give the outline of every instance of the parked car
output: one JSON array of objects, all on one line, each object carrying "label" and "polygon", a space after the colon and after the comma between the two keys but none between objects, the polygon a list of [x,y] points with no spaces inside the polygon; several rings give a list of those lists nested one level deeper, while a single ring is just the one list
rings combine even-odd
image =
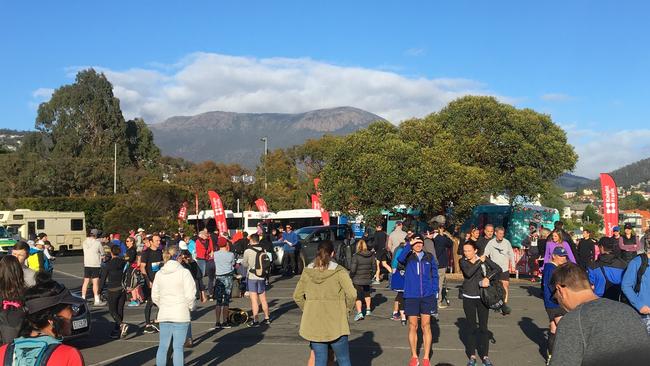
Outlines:
[{"label": "parked car", "polygon": [[[318,243],[325,240],[331,240],[334,245],[338,262],[347,267],[346,263],[354,252],[354,248],[345,247],[345,238],[352,237],[352,232],[350,227],[346,225],[331,225],[329,226],[314,226],[304,227],[296,230],[300,244],[298,265],[300,273],[303,267],[312,262],[316,255]],[[274,265],[278,267],[282,267],[284,241],[273,241],[275,256]]]},{"label": "parked car", "polygon": [[[77,338],[88,335],[90,334],[91,326],[91,313],[89,308],[86,302],[78,306],[74,304],[72,307],[73,314],[72,321],[72,331],[71,335],[64,338],[64,340],[68,340]],[[80,297],[75,292],[74,296]]]}]

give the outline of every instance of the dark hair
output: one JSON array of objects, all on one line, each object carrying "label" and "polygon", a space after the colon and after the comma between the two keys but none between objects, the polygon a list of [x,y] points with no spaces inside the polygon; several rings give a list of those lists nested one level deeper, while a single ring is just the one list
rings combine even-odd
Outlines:
[{"label": "dark hair", "polygon": [[247,232],[245,231],[242,232],[244,238],[248,237],[249,236]]},{"label": "dark hair", "polygon": [[30,250],[30,248],[28,244],[26,242],[22,241],[19,241],[15,243],[12,249],[13,250],[18,250],[18,251],[22,250],[29,254]]},{"label": "dark hair", "polygon": [[472,246],[473,248],[473,249],[477,250],[478,249],[477,244],[476,242],[469,240],[467,240],[463,245],[463,246],[468,245]]},{"label": "dark hair", "polygon": [[24,274],[20,264],[17,258],[11,255],[6,255],[0,259],[0,295],[3,300],[14,300],[21,299],[25,289]]},{"label": "dark hair", "polygon": [[119,256],[121,252],[121,249],[119,245],[114,245],[110,247],[111,254],[113,254],[115,256]]},{"label": "dark hair", "polygon": [[249,237],[251,242],[259,243],[260,237],[259,239],[259,235],[255,233],[256,234],[251,234]]},{"label": "dark hair", "polygon": [[557,285],[568,288],[575,291],[592,289],[586,273],[580,266],[571,262],[568,262],[557,267],[554,271],[551,278],[551,286],[553,289]]},{"label": "dark hair", "polygon": [[505,228],[502,226],[499,226],[495,227],[495,232],[500,231],[504,231],[505,233]]},{"label": "dark hair", "polygon": [[332,254],[334,251],[334,246],[330,240],[324,240],[318,244],[316,257],[314,260],[314,267],[318,269],[323,270],[327,269],[332,258]]},{"label": "dark hair", "polygon": [[[24,298],[25,302],[38,298],[54,296],[60,294],[65,287],[61,284],[53,280],[48,272],[41,271],[36,273],[36,284],[32,287],[28,288],[25,292]],[[47,308],[31,314],[27,313],[25,315],[25,322],[23,328],[23,334],[28,333],[32,330],[39,330],[47,327],[56,315],[68,306],[67,304],[59,304],[49,308]]]}]

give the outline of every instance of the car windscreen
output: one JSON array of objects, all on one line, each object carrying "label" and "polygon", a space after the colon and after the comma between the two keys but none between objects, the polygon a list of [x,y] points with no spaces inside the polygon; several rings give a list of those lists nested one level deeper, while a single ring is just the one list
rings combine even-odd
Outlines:
[{"label": "car windscreen", "polygon": [[11,239],[12,237],[11,233],[4,227],[0,226],[0,239]]},{"label": "car windscreen", "polygon": [[299,240],[304,240],[311,234],[317,230],[317,228],[302,228],[295,231],[298,236]]}]

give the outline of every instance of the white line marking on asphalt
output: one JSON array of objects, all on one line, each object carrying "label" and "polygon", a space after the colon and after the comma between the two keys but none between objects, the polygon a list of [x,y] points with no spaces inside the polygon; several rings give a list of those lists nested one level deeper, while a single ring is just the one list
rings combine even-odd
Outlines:
[{"label": "white line marking on asphalt", "polygon": [[111,358],[110,359],[98,362],[99,363],[92,364],[89,366],[98,366],[105,365],[129,356],[140,352],[150,348],[157,347],[155,346],[150,346],[143,349],[140,349],[126,354]]},{"label": "white line marking on asphalt", "polygon": [[59,273],[67,276],[83,280],[83,277],[82,277],[65,272],[55,269],[54,270],[55,273]]}]

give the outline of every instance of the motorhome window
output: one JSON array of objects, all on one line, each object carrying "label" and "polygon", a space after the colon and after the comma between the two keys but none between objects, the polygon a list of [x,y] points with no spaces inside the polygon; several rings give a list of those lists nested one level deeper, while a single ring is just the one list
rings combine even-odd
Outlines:
[{"label": "motorhome window", "polygon": [[71,231],[82,231],[83,229],[83,220],[81,219],[71,219]]},{"label": "motorhome window", "polygon": [[248,219],[247,222],[247,227],[255,227],[263,220],[259,219]]},{"label": "motorhome window", "polygon": [[37,220],[37,230],[44,230],[45,228],[45,223],[44,221],[46,220],[41,219],[39,220]]},{"label": "motorhome window", "polygon": [[3,219],[4,218],[4,214],[0,214],[0,219]]},{"label": "motorhome window", "polygon": [[23,220],[24,216],[22,215],[13,215],[13,220]]},{"label": "motorhome window", "polygon": [[226,223],[228,228],[231,229],[235,229],[242,228],[242,218],[226,218]]}]

